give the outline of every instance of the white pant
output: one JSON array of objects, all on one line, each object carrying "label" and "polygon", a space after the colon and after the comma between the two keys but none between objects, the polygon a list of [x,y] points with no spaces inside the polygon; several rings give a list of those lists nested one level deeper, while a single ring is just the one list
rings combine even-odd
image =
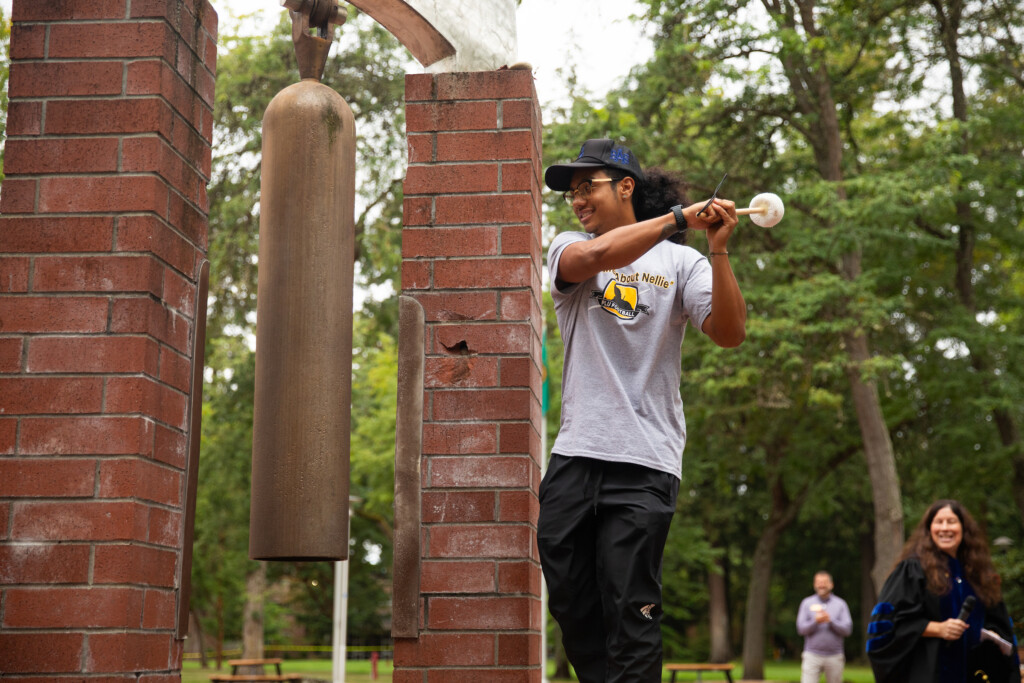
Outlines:
[{"label": "white pant", "polygon": [[826,679],[826,683],[842,683],[842,675],[845,662],[845,654],[828,655],[824,656],[805,651],[802,654],[801,683],[819,683],[820,675],[824,672]]}]

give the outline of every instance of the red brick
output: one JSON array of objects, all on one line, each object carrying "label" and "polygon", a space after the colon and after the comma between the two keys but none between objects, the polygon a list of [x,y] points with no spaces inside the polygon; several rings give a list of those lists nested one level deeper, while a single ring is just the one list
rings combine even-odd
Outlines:
[{"label": "red brick", "polygon": [[35,211],[38,191],[38,181],[34,179],[20,179],[12,176],[19,172],[17,168],[8,166],[4,168],[8,176],[3,182],[3,191],[0,195],[0,211],[4,214],[16,214],[31,213]]},{"label": "red brick", "polygon": [[34,291],[95,292],[120,292],[149,293],[158,298],[162,296],[162,283],[163,269],[157,260],[147,255],[112,255],[108,256],[64,256],[40,257],[35,260],[34,279]]},{"label": "red brick", "polygon": [[537,496],[531,491],[499,491],[499,498],[500,511],[498,521],[507,522],[524,522],[536,524],[539,507]]},{"label": "red brick", "polygon": [[85,583],[89,581],[90,545],[44,544],[15,544],[0,546],[0,584],[46,584]]},{"label": "red brick", "polygon": [[[14,453],[16,444],[17,434],[18,420],[10,418],[0,418],[0,455],[6,455]],[[4,536],[5,525],[0,524],[0,539]]]},{"label": "red brick", "polygon": [[81,139],[16,139],[8,141],[5,152],[5,164],[9,162],[19,173],[32,174],[80,172],[110,172],[117,171],[118,159],[118,140],[112,138],[100,139],[79,138]]},{"label": "red brick", "polygon": [[538,244],[534,239],[534,230],[532,225],[521,225],[517,226],[505,226],[501,228],[501,237],[500,246],[502,255],[521,254],[535,254],[540,255],[541,251]]},{"label": "red brick", "polygon": [[407,229],[402,231],[402,254],[407,258],[418,258],[423,257],[446,258],[464,256],[494,256],[498,254],[498,229],[491,227],[455,228]]},{"label": "red brick", "polygon": [[502,107],[501,116],[501,125],[502,129],[523,128],[531,129],[540,125],[540,114],[536,102],[532,99],[523,99],[521,100],[506,100],[501,102]]},{"label": "red brick", "polygon": [[72,372],[117,373],[143,373],[156,377],[158,373],[158,359],[159,347],[156,341],[142,336],[118,336],[104,337],[83,336],[79,337],[45,337],[33,339],[30,343],[28,355],[28,371],[33,373]]},{"label": "red brick", "polygon": [[151,508],[149,514],[149,523],[146,540],[150,543],[176,549],[179,549],[182,530],[182,513],[158,508]]},{"label": "red brick", "polygon": [[163,303],[167,306],[188,318],[193,318],[196,298],[196,287],[191,281],[172,271],[165,269],[161,272],[163,276]]},{"label": "red brick", "polygon": [[428,674],[428,683],[479,683],[483,681],[490,683],[542,683],[540,666],[530,669],[506,669],[490,668],[486,669],[478,668],[445,669],[431,670]]},{"label": "red brick", "polygon": [[85,502],[61,501],[57,502],[32,502],[16,503],[13,508],[11,526],[11,539],[21,541],[146,541],[146,532],[148,508],[140,503],[128,502]]},{"label": "red brick", "polygon": [[22,418],[19,453],[45,455],[94,454],[113,455],[136,454],[146,455],[152,451],[153,431],[152,422],[140,418],[126,417],[54,417],[50,418]]},{"label": "red brick", "polygon": [[433,199],[424,197],[405,198],[403,202],[403,222],[404,226],[430,225],[432,221],[433,205]]},{"label": "red brick", "polygon": [[27,257],[8,257],[0,256],[0,293],[23,293],[28,292],[30,263]]},{"label": "red brick", "polygon": [[433,419],[441,421],[456,420],[525,420],[530,418],[529,392],[525,390],[505,389],[470,390],[434,391],[432,396],[433,406]]},{"label": "red brick", "polygon": [[501,131],[497,132],[473,132],[437,133],[436,160],[440,162],[453,161],[494,161],[532,159],[535,150],[532,134],[528,131]]},{"label": "red brick", "polygon": [[42,498],[59,497],[87,497],[93,494],[95,486],[95,462],[91,460],[54,459],[50,458],[29,460],[4,458],[0,460],[0,497],[38,497]]},{"label": "red brick", "polygon": [[431,287],[431,263],[427,261],[417,261],[403,260],[401,267],[401,286],[402,290],[416,289],[427,289]]},{"label": "red brick", "polygon": [[421,194],[433,194],[479,192],[497,192],[499,188],[498,164],[432,164],[430,165],[415,165],[408,168],[403,191],[406,196]]},{"label": "red brick", "polygon": [[177,553],[169,550],[163,550],[136,545],[112,545],[102,544],[95,547],[94,573],[92,581],[95,584],[133,584],[173,588],[175,580]]},{"label": "red brick", "polygon": [[540,634],[510,634],[502,633],[497,635],[498,641],[498,666],[530,666],[543,661],[542,644]]},{"label": "red brick", "polygon": [[412,101],[429,100],[435,98],[435,76],[431,74],[407,74],[405,77],[405,99],[407,102]]},{"label": "red brick", "polygon": [[494,259],[457,259],[438,261],[434,266],[434,286],[439,289],[475,289],[498,288],[518,288],[531,286],[533,277],[533,264],[529,258],[496,258]]},{"label": "red brick", "polygon": [[406,666],[438,667],[463,666],[485,666],[494,664],[495,650],[495,636],[491,634],[460,634],[424,633],[417,639],[403,639],[395,642],[395,657],[402,657]]},{"label": "red brick", "polygon": [[71,134],[76,135],[85,135],[103,133],[139,133],[158,132],[170,140],[173,116],[170,105],[160,98],[143,98],[99,100],[60,100],[47,102],[45,133],[49,135]]},{"label": "red brick", "polygon": [[[426,163],[435,161],[435,153],[434,148],[436,135],[431,134],[411,134],[407,136],[408,154],[408,164]],[[416,167],[409,167],[410,171]]]},{"label": "red brick", "polygon": [[120,21],[116,23],[93,23],[55,24],[50,27],[49,58],[136,58],[150,56],[172,58],[174,53],[173,35],[168,25],[161,22],[132,22]]},{"label": "red brick", "polygon": [[508,387],[530,387],[535,389],[535,393],[539,394],[540,386],[540,371],[531,358],[516,357],[518,358],[502,358],[501,367],[501,386]]},{"label": "red brick", "polygon": [[[116,298],[112,305],[110,331],[119,334],[143,334],[151,336],[164,343],[181,353],[186,353],[190,351],[192,327],[189,321],[149,297]],[[150,372],[154,377],[157,373]]]},{"label": "red brick", "polygon": [[[82,653],[85,636],[81,633],[63,633],[50,631],[39,633],[14,633],[0,630],[0,671],[13,680],[15,674],[24,673],[34,674],[47,673],[76,673],[80,671]],[[32,6],[32,3],[21,2],[16,7]]]},{"label": "red brick", "polygon": [[46,39],[46,25],[27,25],[18,23],[11,25],[10,44],[10,58],[14,60],[41,59],[45,57]]},{"label": "red brick", "polygon": [[187,394],[190,390],[192,375],[192,367],[190,358],[165,347],[160,353],[159,380]]},{"label": "red brick", "polygon": [[170,668],[175,650],[173,643],[173,633],[156,634],[136,633],[93,633],[89,639],[89,651],[86,658],[86,671],[160,671]]},{"label": "red brick", "polygon": [[78,20],[113,19],[122,19],[125,15],[125,0],[80,0],[71,4],[63,2],[43,3],[19,2],[13,8],[11,19],[13,22]]},{"label": "red brick", "polygon": [[100,212],[104,213],[142,211],[147,211],[164,216],[168,206],[168,189],[162,180],[152,175],[134,175],[109,177],[45,177],[40,180],[39,201],[40,213]]},{"label": "red brick", "polygon": [[417,294],[416,298],[424,308],[426,322],[449,321],[494,320],[497,316],[497,293],[484,291],[482,292],[457,292],[423,293]]},{"label": "red brick", "polygon": [[541,321],[542,317],[539,305],[530,291],[510,291],[500,293],[500,318],[505,321]]},{"label": "red brick", "polygon": [[496,589],[496,573],[494,561],[479,562],[453,561],[425,561],[422,566],[420,585],[421,594],[449,594],[494,593]]},{"label": "red brick", "polygon": [[107,380],[106,404],[103,412],[113,414],[143,414],[172,427],[184,430],[187,425],[187,411],[188,399],[186,395],[146,377],[112,377]]},{"label": "red brick", "polygon": [[[0,217],[0,251],[12,253],[89,252],[108,251],[112,248],[114,220],[110,217]],[[7,142],[9,151],[12,142]]]},{"label": "red brick", "polygon": [[434,353],[501,354],[525,354],[530,352],[532,329],[529,325],[518,323],[509,324],[484,322],[467,324],[454,323],[450,324],[438,324],[433,327],[437,343]]},{"label": "red brick", "polygon": [[[15,373],[20,371],[23,348],[23,342],[21,338],[12,338],[0,338],[0,373]],[[1,406],[4,398],[0,395],[0,404]],[[0,409],[0,413],[4,412]]]},{"label": "red brick", "polygon": [[169,429],[158,423],[155,427],[156,431],[153,458],[159,461],[180,469],[184,469],[186,463],[188,446],[185,434],[179,431]]},{"label": "red brick", "polygon": [[435,199],[435,208],[434,223],[444,225],[515,223],[529,222],[533,217],[533,206],[531,196],[525,193],[517,194],[473,195],[440,196]]},{"label": "red brick", "polygon": [[496,387],[498,383],[498,359],[493,357],[465,356],[457,356],[453,358],[427,358],[424,373],[424,386],[428,388],[461,387],[473,388],[484,387]]},{"label": "red brick", "polygon": [[148,252],[154,254],[187,277],[193,277],[196,257],[195,245],[184,239],[167,225],[154,216],[127,216],[118,218],[117,251],[136,252]]},{"label": "red brick", "polygon": [[424,524],[440,523],[456,521],[463,523],[496,521],[495,495],[494,491],[423,491],[422,496],[422,520]]},{"label": "red brick", "polygon": [[[528,597],[434,597],[429,599],[428,627],[432,629],[472,630],[480,629],[495,630],[524,630],[538,627],[532,616],[532,599]],[[489,678],[481,679],[474,680],[493,680]]]},{"label": "red brick", "polygon": [[423,425],[423,454],[488,454],[497,452],[497,426],[492,424],[440,423],[428,423]]},{"label": "red brick", "polygon": [[532,538],[529,526],[487,525],[469,525],[465,526],[430,526],[430,557],[528,557]]},{"label": "red brick", "polygon": [[408,131],[415,132],[482,130],[492,130],[498,128],[498,103],[494,101],[474,101],[472,102],[440,102],[425,104],[409,103],[406,107],[406,126]]},{"label": "red brick", "polygon": [[532,448],[534,438],[537,438],[537,433],[528,422],[523,422],[519,423],[503,423],[500,427],[500,453],[520,453],[524,454],[528,453],[535,452]]},{"label": "red brick", "polygon": [[[145,590],[142,628],[152,630],[173,628],[176,623],[176,593],[172,590]],[[176,679],[175,683],[180,683],[180,679]],[[170,565],[174,566],[174,559]]]},{"label": "red brick", "polygon": [[98,498],[131,498],[180,507],[182,491],[182,474],[154,463],[136,459],[113,459],[101,461],[100,466]]},{"label": "red brick", "polygon": [[500,191],[505,192],[521,191],[541,194],[538,175],[533,163],[527,162],[506,162],[501,164],[501,182]]},{"label": "red brick", "polygon": [[170,192],[167,221],[201,249],[205,251],[207,244],[207,238],[208,216],[186,201],[178,193]]},{"label": "red brick", "polygon": [[137,589],[119,588],[63,588],[49,587],[45,589],[7,589],[3,626],[10,628],[44,628],[58,626],[65,629],[84,628],[136,628],[141,624],[142,606],[142,591]]},{"label": "red brick", "polygon": [[108,304],[106,299],[85,297],[52,298],[48,297],[0,297],[0,333],[38,333],[69,332],[88,333],[104,331],[107,322]]},{"label": "red brick", "polygon": [[10,67],[9,93],[11,98],[88,96],[109,95],[120,95],[122,91],[123,67],[120,62],[13,62]]},{"label": "red brick", "polygon": [[436,96],[437,100],[536,98],[532,72],[528,70],[494,70],[496,71],[476,72],[442,73],[436,75]]},{"label": "red brick", "polygon": [[541,571],[539,565],[534,562],[525,560],[521,561],[501,562],[498,565],[498,587],[497,592],[504,594],[517,594],[540,595],[541,589]]},{"label": "red brick", "polygon": [[465,456],[455,457],[434,457],[430,459],[429,478],[429,486],[440,488],[524,488],[530,486],[530,459],[525,457]]},{"label": "red brick", "polygon": [[[37,101],[11,101],[9,106],[6,132],[9,140],[15,137],[24,135],[29,136],[42,134],[42,103]],[[17,172],[17,168],[10,168],[5,165],[8,175]]]}]

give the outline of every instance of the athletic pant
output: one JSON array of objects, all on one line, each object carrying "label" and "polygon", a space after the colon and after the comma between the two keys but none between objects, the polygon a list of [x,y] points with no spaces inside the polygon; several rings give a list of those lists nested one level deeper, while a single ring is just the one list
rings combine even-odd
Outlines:
[{"label": "athletic pant", "polygon": [[549,610],[561,628],[566,653],[581,683],[644,683],[661,681],[662,647],[660,627],[662,557],[679,486],[678,477],[642,466],[552,454],[539,493],[538,547],[548,591]]}]

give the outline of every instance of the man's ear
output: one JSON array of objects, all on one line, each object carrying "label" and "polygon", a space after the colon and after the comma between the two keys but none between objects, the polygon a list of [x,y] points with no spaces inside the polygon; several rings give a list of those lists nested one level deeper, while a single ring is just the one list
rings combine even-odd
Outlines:
[{"label": "man's ear", "polygon": [[623,177],[618,184],[620,196],[624,199],[629,199],[635,189],[635,180],[632,176]]}]

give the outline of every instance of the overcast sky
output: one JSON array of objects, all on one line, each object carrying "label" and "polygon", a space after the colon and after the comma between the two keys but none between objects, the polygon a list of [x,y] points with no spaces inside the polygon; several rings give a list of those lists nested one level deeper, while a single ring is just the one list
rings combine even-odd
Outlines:
[{"label": "overcast sky", "polygon": [[[632,66],[647,60],[652,50],[649,41],[644,38],[640,27],[629,21],[629,15],[639,12],[637,0],[588,0],[584,1],[523,0],[517,13],[518,60],[532,64],[541,105],[564,100],[567,91],[557,70],[575,66],[581,84],[593,95],[603,95],[626,75]],[[283,10],[279,0],[211,0],[223,23],[231,20],[230,15],[252,13],[273,25]],[[11,0],[0,0],[0,5],[10,17]]]}]

